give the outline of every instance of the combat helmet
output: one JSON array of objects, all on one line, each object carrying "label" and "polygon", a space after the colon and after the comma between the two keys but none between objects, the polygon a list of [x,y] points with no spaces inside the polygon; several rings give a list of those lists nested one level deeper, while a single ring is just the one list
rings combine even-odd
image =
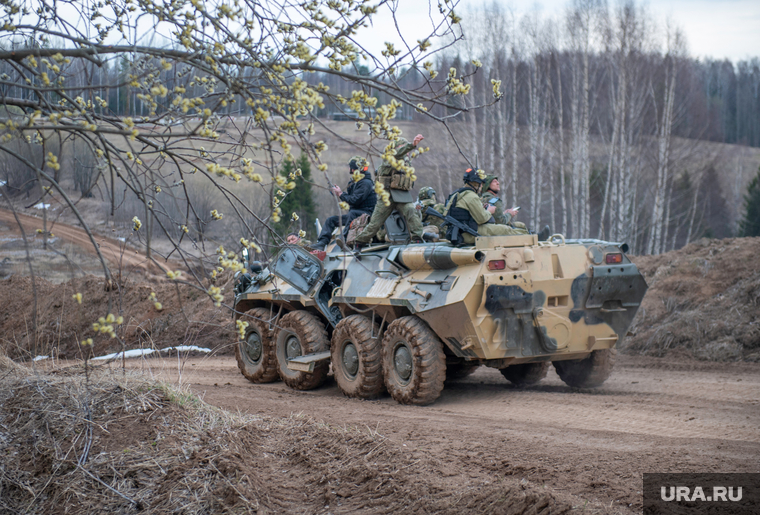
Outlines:
[{"label": "combat helmet", "polygon": [[422,201],[430,199],[436,196],[436,194],[435,190],[431,187],[427,186],[420,189],[418,195],[418,200]]},{"label": "combat helmet", "polygon": [[359,156],[354,156],[348,162],[350,170],[352,173],[357,170],[364,172],[368,171],[368,165],[367,160]]},{"label": "combat helmet", "polygon": [[490,189],[491,184],[494,179],[498,179],[498,176],[494,175],[486,175],[484,178],[484,190]]},{"label": "combat helmet", "polygon": [[466,170],[462,180],[466,183],[472,183],[483,184],[485,175],[482,170],[475,170],[471,168]]}]

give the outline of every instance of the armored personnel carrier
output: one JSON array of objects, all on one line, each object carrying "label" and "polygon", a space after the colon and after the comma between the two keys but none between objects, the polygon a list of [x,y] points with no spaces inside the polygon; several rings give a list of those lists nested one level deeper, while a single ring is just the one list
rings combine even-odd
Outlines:
[{"label": "armored personnel carrier", "polygon": [[437,400],[447,379],[465,375],[481,365],[497,368],[514,385],[530,385],[543,379],[551,362],[562,380],[568,385],[582,388],[600,386],[608,377],[614,364],[615,346],[623,340],[647,289],[646,281],[626,255],[626,245],[595,240],[565,240],[560,234],[540,243],[535,235],[479,237],[473,247],[455,247],[448,243],[388,244],[367,248],[357,255],[332,245],[322,258],[299,246],[285,246],[267,267],[246,275],[236,286],[235,315],[248,323],[244,339],[236,345],[237,362],[243,375],[255,384],[281,380],[294,389],[315,389],[325,380],[331,363],[339,389],[348,397],[373,398],[387,390],[398,403],[425,405]]}]

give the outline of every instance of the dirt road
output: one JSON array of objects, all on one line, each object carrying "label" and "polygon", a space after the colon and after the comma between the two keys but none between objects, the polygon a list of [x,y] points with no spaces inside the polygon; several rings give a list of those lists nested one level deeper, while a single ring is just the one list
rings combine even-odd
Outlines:
[{"label": "dirt road", "polygon": [[[113,267],[120,267],[125,270],[130,270],[136,268],[147,269],[148,265],[145,256],[129,248],[124,249],[124,244],[118,240],[94,235],[100,251],[104,258]],[[58,222],[52,224],[49,218],[47,224],[47,230],[62,239],[77,246],[84,251],[93,256],[97,255],[90,239],[86,232],[80,228]],[[43,218],[16,213],[27,235],[34,233],[37,229],[44,230]],[[0,209],[0,222],[6,225],[14,232],[20,232],[18,225],[13,213],[5,209]]]},{"label": "dirt road", "polygon": [[524,480],[583,506],[585,502],[597,512],[640,513],[643,472],[759,472],[760,460],[760,364],[673,363],[661,359],[620,356],[612,377],[599,389],[579,390],[566,387],[552,370],[540,385],[520,389],[513,387],[495,370],[483,368],[461,382],[447,384],[440,399],[428,407],[401,406],[387,396],[373,402],[345,399],[332,379],[317,391],[297,392],[280,382],[264,385],[250,384],[238,371],[233,357],[133,360],[127,366],[144,370],[168,380],[185,384],[210,404],[233,411],[286,417],[297,413],[338,426],[369,427],[412,456],[445,486],[447,480],[477,485],[504,478]]}]

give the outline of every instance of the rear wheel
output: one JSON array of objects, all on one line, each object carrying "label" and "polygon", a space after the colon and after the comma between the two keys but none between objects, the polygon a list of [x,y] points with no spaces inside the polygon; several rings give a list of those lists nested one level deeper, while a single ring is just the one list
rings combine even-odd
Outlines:
[{"label": "rear wheel", "polygon": [[307,390],[316,388],[324,382],[329,368],[329,362],[325,360],[316,363],[312,373],[288,369],[287,361],[296,357],[329,350],[329,342],[324,324],[313,315],[303,310],[289,312],[281,318],[274,337],[278,370],[281,378],[289,387],[299,390]]},{"label": "rear wheel", "polygon": [[542,362],[540,363],[529,363],[513,365],[500,370],[503,376],[509,381],[516,386],[527,386],[535,384],[539,382],[546,377],[549,367],[549,362]]},{"label": "rear wheel", "polygon": [[385,389],[383,377],[381,342],[378,337],[379,327],[364,316],[358,315],[352,315],[339,322],[333,333],[331,347],[331,357],[335,378],[342,392],[349,397],[366,399],[377,398]]},{"label": "rear wheel", "polygon": [[248,322],[244,337],[235,347],[235,352],[238,366],[242,374],[250,381],[254,383],[267,383],[275,381],[279,378],[275,348],[268,322],[271,316],[270,310],[266,308],[255,308],[247,312],[243,320]]},{"label": "rear wheel", "polygon": [[440,340],[422,320],[414,316],[406,316],[398,319],[391,323],[385,333],[383,341],[383,367],[385,375],[385,383],[389,393],[398,403],[423,405],[432,403],[439,397],[444,385],[446,367],[443,346]]},{"label": "rear wheel", "polygon": [[605,349],[593,351],[586,359],[576,360],[558,361],[553,363],[558,375],[568,386],[581,388],[597,387],[604,383],[610,375],[614,366],[616,353],[616,349]]}]

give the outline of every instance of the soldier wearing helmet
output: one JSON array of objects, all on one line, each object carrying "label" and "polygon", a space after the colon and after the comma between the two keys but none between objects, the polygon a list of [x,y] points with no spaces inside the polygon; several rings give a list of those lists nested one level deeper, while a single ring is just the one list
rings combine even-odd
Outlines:
[{"label": "soldier wearing helmet", "polygon": [[[386,159],[377,170],[377,181],[383,184],[385,190],[389,191],[391,198],[390,205],[386,206],[382,201],[376,204],[369,223],[362,233],[357,236],[355,245],[358,250],[372,241],[372,240],[384,226],[385,222],[395,209],[404,217],[413,243],[422,242],[422,223],[416,213],[413,198],[409,192],[410,185],[404,189],[394,189],[394,175],[405,174]],[[419,133],[411,143],[400,137],[396,144],[394,158],[397,162],[405,158],[425,138]]]},{"label": "soldier wearing helmet", "polygon": [[[447,214],[475,230],[482,236],[512,235],[527,234],[526,230],[513,228],[506,225],[496,224],[492,215],[496,212],[496,206],[490,205],[485,209],[479,195],[480,191],[485,181],[486,174],[480,170],[467,169],[463,178],[465,186],[454,192],[449,198],[445,209]],[[473,244],[475,237],[467,233],[462,234],[463,242],[467,244]],[[447,231],[447,239],[451,232]]]},{"label": "soldier wearing helmet", "polygon": [[418,201],[416,206],[421,217],[423,225],[423,232],[428,232],[425,227],[434,226],[440,230],[443,223],[442,219],[426,214],[428,208],[431,207],[440,213],[442,213],[446,205],[437,202],[435,190],[431,187],[422,187],[418,194]]},{"label": "soldier wearing helmet", "polygon": [[514,221],[518,212],[516,209],[505,209],[502,201],[499,195],[500,189],[500,185],[498,177],[494,175],[487,175],[484,180],[484,191],[481,195],[481,199],[485,207],[492,205],[496,208],[493,214],[494,219],[497,224],[509,225],[519,229],[525,229],[525,223]]},{"label": "soldier wearing helmet", "polygon": [[[312,248],[322,251],[329,242],[334,229],[340,225],[347,227],[355,219],[365,213],[371,214],[375,207],[377,200],[373,182],[365,159],[355,155],[349,161],[349,171],[352,175],[345,192],[338,186],[332,186],[331,192],[349,205],[349,212],[341,216],[335,215],[327,218],[317,241]],[[363,175],[358,182],[354,180],[353,175],[357,170]]]},{"label": "soldier wearing helmet", "polygon": [[431,200],[435,200],[436,196],[435,190],[431,187],[427,186],[420,189],[418,195],[418,201]]}]

